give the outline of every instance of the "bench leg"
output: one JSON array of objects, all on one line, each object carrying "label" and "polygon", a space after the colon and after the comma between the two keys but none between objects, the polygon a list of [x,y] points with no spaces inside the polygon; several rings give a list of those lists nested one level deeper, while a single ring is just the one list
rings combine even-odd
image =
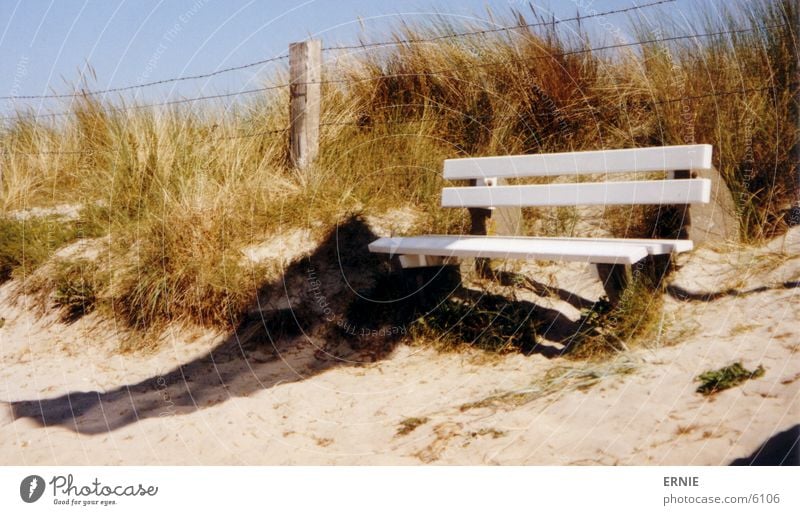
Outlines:
[{"label": "bench leg", "polygon": [[669,273],[670,273],[674,266],[674,260],[672,255],[668,254],[661,255],[649,256],[647,260],[647,264],[649,269],[649,277],[655,286],[661,286]]},{"label": "bench leg", "polygon": [[412,303],[421,312],[436,306],[444,300],[461,286],[460,266],[456,265],[404,268],[401,272],[404,294],[410,296],[407,301]]},{"label": "bench leg", "polygon": [[[491,216],[491,210],[482,208],[469,208],[471,226],[469,234],[474,235],[487,235],[489,231],[487,223]],[[475,258],[475,270],[480,278],[488,278],[492,276],[491,263],[490,259],[486,258]]]},{"label": "bench leg", "polygon": [[617,304],[626,288],[631,284],[632,278],[631,266],[622,264],[612,264],[598,263],[596,266],[598,274],[606,292],[607,297],[612,304]]}]

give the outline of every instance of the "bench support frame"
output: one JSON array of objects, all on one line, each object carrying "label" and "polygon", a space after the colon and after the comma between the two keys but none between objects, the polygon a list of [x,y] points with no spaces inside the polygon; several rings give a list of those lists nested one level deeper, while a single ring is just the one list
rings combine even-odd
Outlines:
[{"label": "bench support frame", "polygon": [[606,292],[607,297],[612,304],[617,304],[621,298],[624,291],[632,283],[632,269],[630,265],[618,264],[609,264],[599,263],[595,265],[599,277]]}]

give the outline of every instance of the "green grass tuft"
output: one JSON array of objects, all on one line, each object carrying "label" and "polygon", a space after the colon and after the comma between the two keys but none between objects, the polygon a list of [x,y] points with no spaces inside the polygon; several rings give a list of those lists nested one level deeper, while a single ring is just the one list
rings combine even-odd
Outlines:
[{"label": "green grass tuft", "polygon": [[708,371],[698,376],[697,380],[702,382],[696,391],[707,396],[736,386],[748,380],[764,376],[765,370],[761,364],[753,371],[749,371],[742,366],[739,361],[733,364],[717,370]]}]

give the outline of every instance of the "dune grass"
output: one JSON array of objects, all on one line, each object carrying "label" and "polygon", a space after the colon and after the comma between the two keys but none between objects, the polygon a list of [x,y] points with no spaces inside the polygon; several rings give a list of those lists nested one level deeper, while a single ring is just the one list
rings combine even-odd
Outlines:
[{"label": "dune grass", "polygon": [[[111,307],[132,327],[144,330],[179,318],[222,328],[235,323],[271,269],[243,263],[241,249],[288,227],[303,227],[319,235],[353,212],[371,214],[411,204],[424,214],[417,230],[460,233],[468,227],[464,213],[438,208],[442,159],[449,157],[698,143],[714,144],[714,163],[735,195],[743,240],[754,241],[783,231],[784,212],[796,196],[798,140],[797,7],[793,1],[760,0],[735,4],[686,26],[664,14],[655,27],[651,18],[629,20],[640,41],[663,40],[672,35],[750,29],[755,31],[669,42],[661,41],[613,51],[574,52],[610,43],[604,34],[595,42],[585,34],[550,25],[359,53],[331,66],[327,73],[351,79],[348,83],[326,84],[323,90],[323,122],[320,157],[311,169],[301,173],[288,166],[286,133],[270,133],[287,126],[287,91],[280,89],[228,110],[204,104],[179,108],[123,110],[90,97],[79,97],[68,105],[71,115],[56,122],[33,119],[24,112],[0,130],[2,181],[0,185],[0,278],[30,271],[61,246],[87,234],[111,236],[106,271],[93,286],[92,305]],[[80,222],[18,221],[10,216],[15,210],[68,202],[83,206]],[[422,26],[403,25],[394,35],[398,40],[444,35],[473,27],[432,22]],[[622,235],[634,235],[631,212],[607,212]],[[538,15],[511,11],[507,21],[529,21]],[[645,213],[637,215],[643,226],[652,222]],[[66,305],[81,304],[68,292]],[[65,278],[60,291],[71,291]]]},{"label": "dune grass", "polygon": [[62,321],[68,323],[73,322],[90,313],[96,308],[98,293],[98,272],[96,263],[90,260],[75,260],[58,263],[52,280],[55,286],[52,298],[54,307],[60,310]]},{"label": "dune grass", "polygon": [[0,217],[0,284],[12,278],[23,278],[29,275],[58,249],[79,239],[95,237],[103,230],[89,220],[82,219],[65,221],[55,217],[40,217],[22,218]]}]

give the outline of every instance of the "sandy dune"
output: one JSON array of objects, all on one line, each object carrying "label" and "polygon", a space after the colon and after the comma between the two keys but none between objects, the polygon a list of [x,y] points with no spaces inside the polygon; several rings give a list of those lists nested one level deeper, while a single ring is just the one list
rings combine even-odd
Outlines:
[{"label": "sandy dune", "polygon": [[[644,464],[719,465],[750,456],[768,439],[781,448],[797,433],[800,416],[800,234],[798,228],[761,249],[698,250],[684,257],[666,300],[664,333],[647,349],[633,350],[602,364],[568,361],[551,352],[490,358],[478,353],[439,354],[429,349],[397,345],[378,355],[361,350],[341,351],[320,340],[320,331],[286,332],[273,346],[266,337],[247,330],[221,335],[178,326],[169,329],[158,352],[137,354],[119,354],[120,334],[112,323],[90,315],[68,326],[60,322],[56,313],[40,314],[27,296],[15,297],[15,281],[0,287],[0,414],[0,464],[80,465],[97,464]],[[737,361],[752,370],[760,364],[767,370],[763,376],[708,398],[696,393],[696,375]],[[590,301],[602,292],[582,265],[557,266],[527,270],[542,280]],[[576,319],[579,309],[569,299],[529,294],[531,301],[562,313],[565,320]],[[558,342],[544,342],[543,348],[558,349]]]}]

